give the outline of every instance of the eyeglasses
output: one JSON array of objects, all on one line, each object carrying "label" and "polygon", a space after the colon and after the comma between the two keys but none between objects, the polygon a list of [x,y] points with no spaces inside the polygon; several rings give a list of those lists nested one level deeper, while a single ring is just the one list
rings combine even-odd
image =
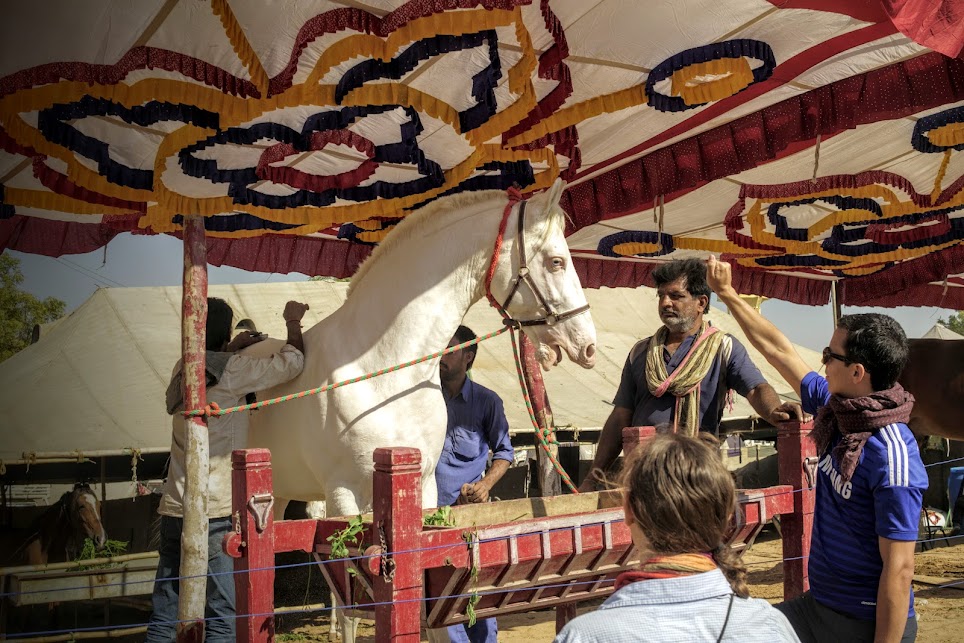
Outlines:
[{"label": "eyeglasses", "polygon": [[835,359],[840,361],[847,365],[851,364],[852,360],[843,355],[837,354],[831,351],[830,347],[825,347],[822,352],[822,364],[825,365],[832,359]]}]

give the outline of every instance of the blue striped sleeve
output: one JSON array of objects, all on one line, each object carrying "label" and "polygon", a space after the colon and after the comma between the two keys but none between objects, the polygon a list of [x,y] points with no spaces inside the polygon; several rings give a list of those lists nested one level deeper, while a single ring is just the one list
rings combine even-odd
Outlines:
[{"label": "blue striped sleeve", "polygon": [[890,424],[878,430],[873,439],[868,441],[868,461],[875,469],[872,479],[876,522],[876,532],[878,536],[894,540],[908,541],[917,539],[921,512],[923,493],[927,486],[927,478],[914,437],[907,427],[897,424]]}]

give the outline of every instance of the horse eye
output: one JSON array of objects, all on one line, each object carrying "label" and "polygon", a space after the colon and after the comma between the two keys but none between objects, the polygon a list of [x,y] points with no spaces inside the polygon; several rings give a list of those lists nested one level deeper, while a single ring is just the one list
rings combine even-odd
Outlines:
[{"label": "horse eye", "polygon": [[564,268],[566,262],[560,257],[553,257],[551,263],[553,270],[558,270]]}]

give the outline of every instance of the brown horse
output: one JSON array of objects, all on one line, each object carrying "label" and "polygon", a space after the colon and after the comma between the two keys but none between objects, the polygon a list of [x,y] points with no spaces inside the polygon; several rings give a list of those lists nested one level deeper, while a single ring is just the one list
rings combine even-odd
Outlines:
[{"label": "brown horse", "polygon": [[899,379],[900,383],[915,396],[916,400],[909,425],[917,436],[932,435],[960,441],[964,439],[964,341],[929,339],[914,339],[909,341],[910,350],[908,363]]},{"label": "brown horse", "polygon": [[103,548],[107,540],[107,535],[100,518],[99,503],[91,487],[83,483],[76,483],[72,491],[64,493],[61,499],[35,520],[31,528],[31,534],[23,546],[27,562],[32,565],[40,565],[57,562],[65,562],[75,560],[81,552],[86,538],[90,538],[98,551]]}]

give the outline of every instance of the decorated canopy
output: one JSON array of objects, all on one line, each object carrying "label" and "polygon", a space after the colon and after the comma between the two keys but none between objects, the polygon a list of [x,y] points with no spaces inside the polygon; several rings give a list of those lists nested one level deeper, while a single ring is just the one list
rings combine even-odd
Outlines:
[{"label": "decorated canopy", "polygon": [[569,216],[568,240],[585,286],[634,286],[644,283],[654,264],[668,258],[718,253],[734,262],[740,290],[802,303],[825,303],[836,279],[843,304],[964,306],[964,68],[964,3],[959,0],[297,0],[148,0],[124,1],[4,2],[0,42],[0,247],[55,256],[94,250],[121,233],[178,234],[186,215],[205,216],[209,262],[265,271],[348,276],[400,218],[430,200],[454,192],[518,186],[532,193],[561,177],[568,181],[562,204]]}]

